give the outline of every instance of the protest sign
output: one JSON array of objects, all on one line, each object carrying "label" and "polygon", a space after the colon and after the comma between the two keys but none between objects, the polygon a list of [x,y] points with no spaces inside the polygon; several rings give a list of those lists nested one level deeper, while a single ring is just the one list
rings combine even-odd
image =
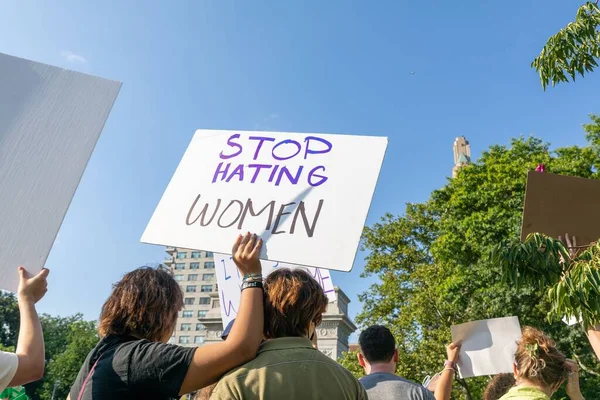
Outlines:
[{"label": "protest sign", "polygon": [[6,55],[0,55],[0,288],[15,291],[18,285],[17,267],[21,265],[36,274],[44,265],[64,217],[97,141],[120,89],[122,83],[112,81]]},{"label": "protest sign", "polygon": [[559,175],[543,172],[530,171],[528,174],[521,234],[522,241],[531,233],[541,233],[554,238],[568,234],[576,237],[577,245],[587,245],[600,239],[600,208],[597,203],[600,199],[600,180]]},{"label": "protest sign", "polygon": [[[236,317],[239,306],[241,293],[242,277],[237,268],[230,255],[215,253],[214,257],[217,279],[223,326],[225,327],[232,320]],[[322,287],[330,302],[336,301],[336,295],[329,271],[325,269],[309,267],[305,267],[289,264],[262,260],[263,277],[267,276],[272,272],[279,268],[287,268],[292,269],[301,268],[306,270],[319,284]]]},{"label": "protest sign", "polygon": [[460,376],[464,378],[503,373],[511,373],[517,346],[516,342],[521,338],[521,330],[518,317],[506,317],[469,322],[458,325],[451,326],[452,342],[461,342],[458,366]]},{"label": "protest sign", "polygon": [[234,239],[240,233],[255,232],[265,240],[260,258],[270,260],[343,271],[351,270],[387,145],[387,138],[343,135],[197,130],[142,237],[142,242],[225,253],[229,253]]}]

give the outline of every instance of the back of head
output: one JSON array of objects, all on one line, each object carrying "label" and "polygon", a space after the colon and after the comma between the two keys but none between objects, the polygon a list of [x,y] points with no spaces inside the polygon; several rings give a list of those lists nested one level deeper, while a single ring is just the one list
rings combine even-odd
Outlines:
[{"label": "back of head", "polygon": [[267,276],[264,282],[265,302],[265,327],[264,331],[266,339],[295,336],[299,337],[306,336],[311,322],[318,326],[322,319],[322,314],[327,310],[328,300],[322,288],[310,274],[301,269],[293,269],[282,268],[276,270]]},{"label": "back of head", "polygon": [[383,363],[387,363],[391,361],[395,351],[396,345],[393,335],[387,327],[379,325],[375,325],[364,330],[359,337],[359,344],[360,350],[363,356],[370,364]]},{"label": "back of head", "polygon": [[518,343],[518,347],[515,356],[518,378],[523,378],[535,383],[543,387],[553,391],[557,390],[564,381],[569,371],[566,362],[566,357],[558,350],[554,341],[542,332],[532,327],[524,327],[521,339]]},{"label": "back of head", "polygon": [[515,380],[513,374],[509,373],[502,374],[496,375],[488,385],[484,393],[483,400],[498,400],[509,391],[510,388],[515,385]]},{"label": "back of head", "polygon": [[111,295],[103,305],[98,328],[100,336],[104,337],[111,334],[122,335],[131,335],[152,341],[161,341],[166,339],[176,326],[177,313],[183,308],[183,294],[178,284],[174,279],[170,271],[162,267],[157,268],[143,267],[126,274],[113,288]]}]

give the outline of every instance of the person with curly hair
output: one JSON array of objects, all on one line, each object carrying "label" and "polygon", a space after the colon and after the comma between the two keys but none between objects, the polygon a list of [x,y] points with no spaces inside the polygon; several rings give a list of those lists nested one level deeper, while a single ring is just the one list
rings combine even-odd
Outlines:
[{"label": "person with curly hair", "polygon": [[568,380],[567,393],[571,400],[583,400],[579,387],[579,382],[577,365],[566,357],[557,347],[554,341],[541,331],[531,327],[524,327],[521,339],[517,342],[518,346],[515,355],[515,362],[513,366],[515,384],[500,400],[550,400],[552,395],[559,389],[564,382]]},{"label": "person with curly hair", "polygon": [[508,392],[511,387],[515,385],[515,379],[513,374],[509,373],[495,375],[486,388],[484,395],[483,400],[499,400],[502,396]]}]

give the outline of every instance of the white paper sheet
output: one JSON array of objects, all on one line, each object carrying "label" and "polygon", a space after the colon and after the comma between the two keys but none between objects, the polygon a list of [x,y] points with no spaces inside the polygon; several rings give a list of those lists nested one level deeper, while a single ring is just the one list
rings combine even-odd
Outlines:
[{"label": "white paper sheet", "polygon": [[461,341],[460,358],[458,364],[460,376],[464,378],[513,372],[512,365],[514,361],[514,354],[517,348],[516,342],[521,338],[521,328],[517,317],[506,317],[469,322],[451,327],[452,338],[453,342]]}]

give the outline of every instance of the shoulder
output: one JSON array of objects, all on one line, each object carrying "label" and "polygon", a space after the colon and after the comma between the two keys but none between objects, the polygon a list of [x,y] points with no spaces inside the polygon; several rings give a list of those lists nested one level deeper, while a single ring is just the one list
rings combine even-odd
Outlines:
[{"label": "shoulder", "polygon": [[117,348],[115,352],[115,357],[126,357],[131,360],[146,360],[154,362],[160,362],[172,360],[174,358],[182,358],[191,360],[196,349],[196,348],[181,347],[176,345],[159,342],[153,342],[143,339],[139,339],[122,343]]},{"label": "shoulder", "polygon": [[3,352],[0,351],[0,391],[4,390],[8,385],[15,375],[17,371],[19,362],[18,357],[15,353]]}]

